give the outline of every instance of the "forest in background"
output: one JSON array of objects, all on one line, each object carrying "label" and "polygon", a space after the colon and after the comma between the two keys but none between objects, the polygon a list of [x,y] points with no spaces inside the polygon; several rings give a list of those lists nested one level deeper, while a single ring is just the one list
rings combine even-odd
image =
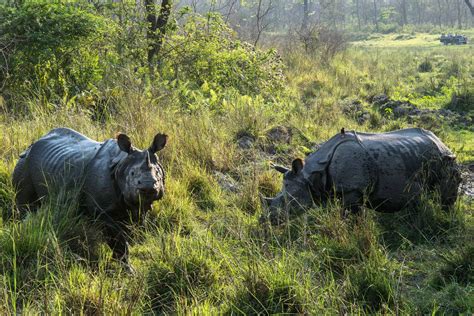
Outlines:
[{"label": "forest in background", "polygon": [[[0,1],[0,241],[0,313],[148,314],[471,314],[474,310],[474,228],[472,172],[474,157],[474,63],[471,44],[443,46],[439,41],[440,33],[461,33],[474,38],[472,4],[470,0],[238,1],[143,1]],[[432,130],[456,154],[465,178],[457,204],[448,212],[442,210],[437,195],[427,193],[419,207],[385,215],[366,208],[360,216],[340,217],[344,210],[337,199],[325,207],[316,207],[292,216],[279,227],[258,222],[264,210],[259,197],[275,195],[281,188],[281,176],[270,167],[273,162],[288,166],[295,157],[304,157],[341,129],[374,132],[382,132],[415,126]],[[165,198],[155,203],[143,227],[132,227],[130,260],[136,272],[129,274],[113,259],[99,227],[78,212],[78,202],[72,192],[52,192],[37,212],[24,218],[16,210],[11,175],[20,152],[51,129],[60,126],[71,127],[100,142],[126,132],[136,146],[143,149],[158,131],[170,135],[169,145],[159,154],[167,174]]]}]

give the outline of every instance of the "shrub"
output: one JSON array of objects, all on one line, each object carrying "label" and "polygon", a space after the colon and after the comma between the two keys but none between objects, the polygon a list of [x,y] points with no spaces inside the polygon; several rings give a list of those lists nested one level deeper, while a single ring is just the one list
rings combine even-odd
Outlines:
[{"label": "shrub", "polygon": [[323,61],[327,61],[333,58],[337,53],[346,49],[348,41],[346,35],[340,31],[322,26],[315,26],[299,36],[302,42],[306,51],[306,52],[310,52],[320,54]]},{"label": "shrub", "polygon": [[[167,45],[173,48],[162,59],[161,73],[164,80],[177,80],[189,83],[188,88],[192,90],[200,90],[212,100],[223,92],[229,89],[237,91],[240,95],[249,95],[254,96],[260,94],[267,98],[278,95],[283,88],[283,65],[279,57],[274,50],[263,51],[237,39],[233,31],[225,24],[219,15],[211,15],[207,18],[196,15],[189,15],[180,29],[168,40]],[[187,97],[183,95],[185,103],[192,104],[192,94],[187,93]]]},{"label": "shrub", "polygon": [[419,72],[431,72],[433,69],[432,63],[427,59],[425,59],[418,67]]},{"label": "shrub", "polygon": [[84,90],[90,89],[102,78],[110,48],[106,40],[106,34],[112,32],[111,21],[99,16],[80,6],[74,5],[39,3],[29,3],[17,8],[0,6],[0,41],[7,44],[1,49],[4,57],[0,59],[0,82],[4,82],[8,97],[12,97],[16,94],[32,94],[43,97],[49,100],[52,96],[60,99],[65,96],[73,96]]},{"label": "shrub", "polygon": [[447,108],[454,111],[461,112],[466,112],[473,116],[474,116],[474,88],[468,85],[464,85],[454,91],[451,96],[451,101],[448,105]]}]

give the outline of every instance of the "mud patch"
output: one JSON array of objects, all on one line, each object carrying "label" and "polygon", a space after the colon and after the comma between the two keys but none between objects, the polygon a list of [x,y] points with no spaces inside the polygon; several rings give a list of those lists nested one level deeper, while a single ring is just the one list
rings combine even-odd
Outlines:
[{"label": "mud patch", "polygon": [[474,163],[470,163],[468,164],[462,165],[462,172],[461,170],[463,180],[460,189],[463,194],[467,195],[470,200],[474,200]]}]

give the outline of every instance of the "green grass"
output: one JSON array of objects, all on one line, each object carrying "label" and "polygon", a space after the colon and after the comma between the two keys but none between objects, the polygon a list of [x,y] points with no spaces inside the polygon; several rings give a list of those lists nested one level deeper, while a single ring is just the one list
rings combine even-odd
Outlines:
[{"label": "green grass", "polygon": [[[360,43],[324,62],[298,51],[284,56],[288,90],[284,99],[272,103],[258,97],[240,96],[226,97],[221,103],[222,110],[214,111],[204,108],[191,112],[180,108],[179,98],[159,95],[124,77],[124,89],[113,98],[117,112],[103,122],[95,121],[79,107],[60,107],[55,111],[46,110],[31,99],[33,113],[24,117],[4,112],[0,119],[0,205],[3,219],[0,224],[0,313],[133,314],[147,313],[192,314],[261,314],[286,313],[317,314],[439,314],[473,313],[472,252],[474,221],[472,202],[462,197],[451,212],[443,212],[435,199],[427,199],[419,209],[381,215],[367,209],[360,215],[341,220],[342,209],[337,202],[325,208],[315,208],[275,228],[258,223],[261,213],[260,194],[273,195],[280,189],[281,176],[271,170],[270,161],[288,165],[294,157],[303,157],[313,146],[337,133],[341,127],[363,131],[384,131],[411,126],[406,120],[393,121],[376,112],[369,102],[371,96],[384,93],[394,99],[407,100],[423,108],[440,108],[448,105],[453,92],[472,85],[474,64],[468,48],[437,48],[433,35],[419,35],[411,39],[396,39],[392,35]],[[128,133],[137,147],[146,148],[156,131],[170,134],[169,145],[160,154],[167,172],[165,199],[156,202],[144,228],[134,228],[130,260],[137,272],[128,275],[111,257],[111,250],[103,243],[100,230],[75,213],[77,205],[73,195],[62,192],[52,196],[37,213],[20,220],[12,215],[14,197],[10,177],[19,153],[50,129],[59,126],[72,127],[92,138],[102,140],[112,137],[119,131]],[[472,129],[428,122],[421,127],[431,127],[456,154],[461,162],[474,161],[474,133]],[[356,98],[374,117],[362,124],[343,114],[342,104]],[[290,143],[277,143],[276,156],[268,153],[268,130],[283,125],[292,130]],[[234,192],[220,187],[216,172],[226,174],[236,181],[238,189]],[[237,139],[243,135],[251,135],[255,142],[250,149],[239,149]],[[428,59],[432,66],[431,72],[419,72],[419,65]]]}]

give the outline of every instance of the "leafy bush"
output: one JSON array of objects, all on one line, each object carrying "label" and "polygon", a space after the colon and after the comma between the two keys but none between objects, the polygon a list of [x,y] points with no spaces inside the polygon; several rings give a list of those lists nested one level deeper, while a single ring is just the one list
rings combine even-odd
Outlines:
[{"label": "leafy bush", "polygon": [[[178,80],[182,82],[188,82],[188,88],[192,90],[199,90],[212,100],[222,93],[229,89],[236,91],[240,94],[254,96],[260,94],[268,98],[278,95],[283,87],[283,65],[279,57],[274,50],[263,51],[255,48],[249,44],[239,41],[232,30],[228,27],[218,15],[211,15],[207,18],[196,15],[189,15],[183,25],[167,42],[166,49],[171,48],[162,58],[162,78],[166,80]],[[188,103],[192,103],[192,96],[188,94]]]},{"label": "leafy bush", "polygon": [[326,61],[332,59],[337,53],[346,49],[348,43],[347,36],[340,31],[332,29],[332,28],[317,26],[305,32],[304,34],[300,35],[300,39],[302,42],[307,53],[308,52],[315,52],[321,56],[321,60]]},{"label": "leafy bush", "polygon": [[17,8],[0,6],[0,41],[5,44],[0,48],[4,56],[0,61],[0,81],[4,85],[7,92],[7,96],[12,97],[16,94],[32,94],[44,97],[48,100],[52,97],[61,98],[65,96],[73,96],[86,89],[90,89],[102,78],[105,67],[110,46],[107,42],[106,35],[112,31],[111,21],[92,13],[86,8],[74,5],[39,3],[29,3]]},{"label": "leafy bush", "polygon": [[421,72],[431,72],[433,69],[432,63],[427,59],[426,59],[418,66],[418,70]]}]

